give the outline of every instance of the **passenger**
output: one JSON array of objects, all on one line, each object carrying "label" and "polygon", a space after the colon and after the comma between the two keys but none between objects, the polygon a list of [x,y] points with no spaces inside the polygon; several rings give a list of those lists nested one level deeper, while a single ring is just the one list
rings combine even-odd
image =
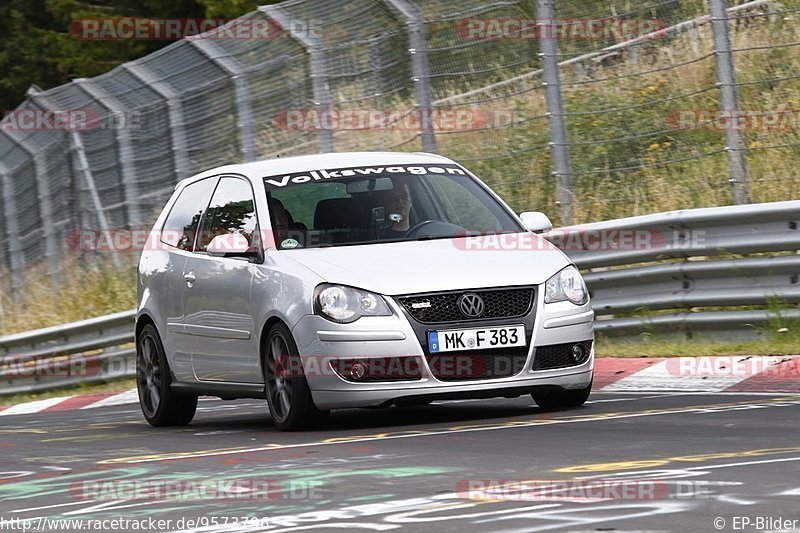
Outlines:
[{"label": "passenger", "polygon": [[281,201],[275,198],[271,198],[270,203],[271,218],[273,226],[273,231],[275,243],[279,244],[288,238],[291,220],[291,217]]},{"label": "passenger", "polygon": [[272,217],[274,238],[276,245],[280,245],[284,241],[289,238],[294,239],[302,246],[305,241],[305,233],[307,229],[305,225],[299,222],[295,222],[291,214],[285,207],[281,201],[275,198],[270,198],[270,210]]}]

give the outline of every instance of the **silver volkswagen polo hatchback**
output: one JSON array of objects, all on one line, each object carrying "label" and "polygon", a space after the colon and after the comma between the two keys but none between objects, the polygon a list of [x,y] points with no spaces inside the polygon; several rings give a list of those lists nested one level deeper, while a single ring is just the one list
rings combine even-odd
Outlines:
[{"label": "silver volkswagen polo hatchback", "polygon": [[281,430],[303,429],[321,423],[332,408],[417,406],[444,399],[530,396],[544,410],[581,406],[590,394],[594,363],[593,313],[582,277],[567,256],[537,234],[552,227],[546,216],[533,211],[516,215],[504,201],[467,169],[444,157],[428,154],[365,152],[294,157],[219,167],[181,181],[157,220],[140,259],[138,271],[138,310],[136,323],[137,379],[141,410],[153,426],[184,425],[193,420],[199,395],[227,398],[266,398],[273,423]]}]

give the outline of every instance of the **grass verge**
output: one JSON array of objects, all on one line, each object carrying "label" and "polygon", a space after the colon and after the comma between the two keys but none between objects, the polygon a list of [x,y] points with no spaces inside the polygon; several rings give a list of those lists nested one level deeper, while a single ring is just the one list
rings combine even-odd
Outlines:
[{"label": "grass verge", "polygon": [[645,357],[702,356],[757,355],[789,355],[800,354],[800,342],[796,337],[784,339],[732,342],[692,341],[669,341],[653,343],[630,342],[611,340],[599,340],[596,345],[596,356],[601,357],[620,357],[624,358]]}]

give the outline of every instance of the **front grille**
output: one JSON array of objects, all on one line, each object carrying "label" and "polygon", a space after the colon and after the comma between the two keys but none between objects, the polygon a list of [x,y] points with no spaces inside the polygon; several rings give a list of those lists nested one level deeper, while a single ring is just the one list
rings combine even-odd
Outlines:
[{"label": "front grille", "polygon": [[581,344],[588,354],[590,353],[593,341],[586,341],[536,347],[532,366],[532,370],[544,370],[562,368],[576,366],[586,361],[576,362],[573,358],[571,350],[575,344]]},{"label": "front grille", "polygon": [[[431,324],[505,318],[515,318],[524,316],[530,311],[534,297],[534,288],[495,289],[426,294],[400,297],[398,301],[411,316],[420,323]],[[466,293],[473,293],[479,295],[483,300],[485,306],[484,311],[479,317],[470,317],[462,313],[457,303],[459,298]],[[426,307],[414,307],[414,304],[424,304]]]},{"label": "front grille", "polygon": [[525,367],[528,351],[527,347],[517,347],[483,352],[479,351],[458,351],[430,354],[426,352],[426,359],[433,376],[441,381],[460,381],[505,378],[519,374]]}]

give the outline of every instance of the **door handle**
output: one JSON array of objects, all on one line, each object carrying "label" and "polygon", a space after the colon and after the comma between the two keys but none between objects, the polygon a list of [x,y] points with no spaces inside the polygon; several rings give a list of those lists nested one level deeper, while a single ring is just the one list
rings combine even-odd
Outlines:
[{"label": "door handle", "polygon": [[184,279],[187,283],[187,285],[191,286],[196,280],[195,272],[191,271],[184,274]]}]

